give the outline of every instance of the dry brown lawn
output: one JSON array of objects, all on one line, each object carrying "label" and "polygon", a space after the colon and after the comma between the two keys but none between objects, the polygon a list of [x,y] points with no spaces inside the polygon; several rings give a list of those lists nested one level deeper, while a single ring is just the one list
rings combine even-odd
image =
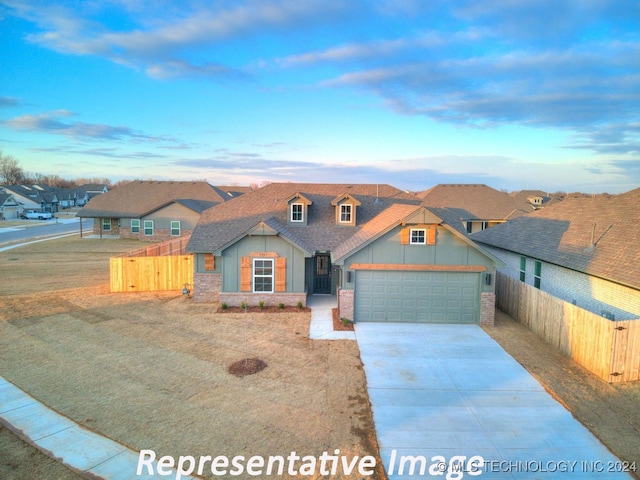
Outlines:
[{"label": "dry brown lawn", "polygon": [[[313,341],[308,338],[310,313],[216,313],[217,305],[197,304],[179,293],[117,294],[108,293],[108,257],[132,247],[131,242],[71,238],[34,244],[0,254],[0,372],[6,378],[42,402],[87,427],[132,448],[155,450],[158,455],[286,456],[291,453],[316,456],[339,449],[346,456],[376,455],[377,449],[363,369],[355,341]],[[25,449],[24,455],[0,460],[0,478],[29,478],[39,470],[46,470],[49,461]],[[247,357],[260,357],[268,366],[259,373],[240,378],[228,373],[228,365]],[[0,450],[15,449],[17,439],[3,431],[0,437]],[[21,458],[34,458],[24,465]],[[379,478],[384,478],[379,461]]]},{"label": "dry brown lawn", "polygon": [[[160,455],[262,455],[287,455],[294,450],[299,454],[316,456],[337,448],[348,456],[376,454],[377,449],[365,380],[356,342],[308,340],[309,312],[260,313],[216,313],[217,305],[197,304],[177,293],[139,294],[111,294],[108,290],[108,257],[139,246],[133,241],[70,238],[43,242],[0,253],[0,374],[44,403],[81,424],[134,449],[153,449]],[[499,312],[496,326],[485,329],[621,459],[640,464],[640,382],[609,386],[541,341],[533,333]],[[77,476],[0,427],[0,478],[73,479]],[[268,366],[259,373],[239,378],[227,372],[230,364],[246,357],[262,359]],[[385,478],[380,467],[373,478]]]}]

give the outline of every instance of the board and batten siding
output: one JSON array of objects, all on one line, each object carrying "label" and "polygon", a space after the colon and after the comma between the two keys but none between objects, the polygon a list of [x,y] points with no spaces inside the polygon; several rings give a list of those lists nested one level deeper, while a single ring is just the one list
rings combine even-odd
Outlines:
[{"label": "board and batten siding", "polygon": [[[409,265],[460,266],[471,266],[484,267],[487,273],[492,274],[494,269],[493,261],[485,255],[443,227],[438,226],[435,231],[435,244],[429,245],[411,245],[403,243],[404,227],[398,227],[345,259],[342,274],[342,289],[355,289],[355,275],[348,273],[352,264],[386,264]],[[486,292],[493,292],[493,282],[488,285],[483,281],[479,291]],[[412,225],[405,228],[413,228]]]},{"label": "board and batten siding", "polygon": [[[280,281],[280,286],[278,291],[295,292],[301,293],[305,292],[305,260],[304,253],[276,235],[256,235],[243,238],[223,251],[220,258],[222,265],[223,276],[222,283],[222,292],[237,292],[250,291],[251,278],[250,273],[250,265],[245,263],[245,277],[242,276],[243,266],[243,259],[249,259],[259,257],[276,259],[276,272],[278,269],[277,258],[286,259],[280,261],[280,268],[285,268],[285,273],[276,273],[276,287]],[[270,256],[270,252],[276,254]]]}]

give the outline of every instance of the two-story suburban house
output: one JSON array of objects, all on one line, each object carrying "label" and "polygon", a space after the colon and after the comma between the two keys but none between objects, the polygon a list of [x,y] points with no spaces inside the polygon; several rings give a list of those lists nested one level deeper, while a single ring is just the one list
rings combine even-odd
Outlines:
[{"label": "two-story suburban house", "polygon": [[503,225],[471,235],[474,241],[481,244],[504,262],[505,266],[499,270],[510,276],[587,310],[614,320],[623,320],[640,318],[640,204],[640,187],[627,193],[611,197],[601,196],[590,198],[570,198],[510,221]]},{"label": "two-story suburban house", "polygon": [[91,235],[114,235],[123,238],[136,238],[143,241],[161,241],[191,234],[204,210],[240,195],[234,191],[226,191],[202,181],[133,181],[92,198],[76,215],[80,217],[82,230],[82,219],[91,219]]},{"label": "two-story suburban house", "polygon": [[306,304],[307,295],[318,294],[337,296],[341,316],[359,321],[470,323],[494,323],[494,271],[501,261],[449,225],[423,205],[418,197],[388,185],[274,183],[204,211],[186,249],[195,254],[194,297],[196,301],[217,301],[232,306],[244,303],[251,305]]},{"label": "two-story suburban house", "polygon": [[25,210],[30,210],[45,211],[45,203],[41,196],[42,187],[35,185],[0,185],[0,191],[7,194],[11,194],[20,207],[18,214]]}]

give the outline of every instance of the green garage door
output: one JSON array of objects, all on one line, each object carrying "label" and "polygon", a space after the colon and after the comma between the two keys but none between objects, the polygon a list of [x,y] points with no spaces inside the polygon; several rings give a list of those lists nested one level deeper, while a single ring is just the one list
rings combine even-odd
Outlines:
[{"label": "green garage door", "polygon": [[480,273],[405,271],[369,271],[363,270],[356,273],[355,303],[355,322],[402,322],[425,323],[479,323],[479,296]]}]

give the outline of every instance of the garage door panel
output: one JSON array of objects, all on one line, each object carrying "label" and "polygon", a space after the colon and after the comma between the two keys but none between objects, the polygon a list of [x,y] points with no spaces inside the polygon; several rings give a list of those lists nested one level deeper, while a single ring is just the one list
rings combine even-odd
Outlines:
[{"label": "garage door panel", "polygon": [[444,272],[366,271],[357,271],[356,276],[355,309],[356,322],[414,322],[437,323],[477,323],[479,318],[479,294],[480,274],[476,273]]}]

